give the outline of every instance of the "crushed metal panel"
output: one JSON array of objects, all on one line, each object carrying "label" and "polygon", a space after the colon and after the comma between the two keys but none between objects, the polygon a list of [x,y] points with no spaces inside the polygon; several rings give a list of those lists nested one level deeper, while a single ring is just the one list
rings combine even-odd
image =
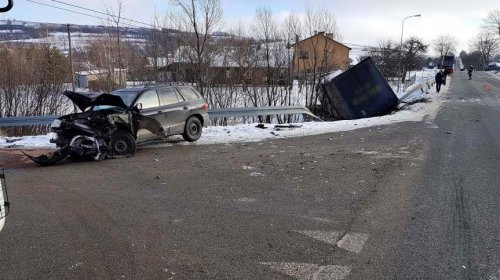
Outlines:
[{"label": "crushed metal panel", "polygon": [[161,136],[166,136],[165,132],[161,124],[156,119],[140,114],[135,114],[134,116],[136,120],[137,124],[135,124],[136,128],[135,133],[137,135],[138,130],[143,129],[147,130],[154,134],[154,135]]},{"label": "crushed metal panel", "polygon": [[120,107],[125,109],[127,106],[120,97],[110,94],[94,92],[82,92],[68,91],[64,91],[63,94],[68,98],[83,112],[88,108],[92,106],[101,105],[107,105]]},{"label": "crushed metal panel", "polygon": [[66,158],[69,154],[70,149],[69,145],[59,149],[53,152],[46,154],[45,154],[38,156],[32,156],[22,151],[23,154],[36,163],[42,166],[49,166],[53,165]]},{"label": "crushed metal panel", "polygon": [[365,118],[383,115],[391,111],[398,105],[399,101],[397,97],[381,73],[369,57],[348,70],[331,80],[322,85],[323,91],[329,104],[325,104],[334,114],[337,119],[354,119]]}]

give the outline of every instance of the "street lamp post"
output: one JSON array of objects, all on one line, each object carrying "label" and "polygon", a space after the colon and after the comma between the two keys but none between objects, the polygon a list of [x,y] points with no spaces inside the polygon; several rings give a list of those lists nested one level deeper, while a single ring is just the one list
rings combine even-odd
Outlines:
[{"label": "street lamp post", "polygon": [[[402,48],[403,38],[404,24],[405,20],[409,18],[416,17],[421,17],[421,14],[415,14],[417,15],[413,15],[405,17],[402,21],[402,27],[400,43],[400,51],[399,49],[400,57],[400,68],[401,74],[403,71],[403,66],[402,59],[403,61]],[[398,93],[400,89],[401,80],[401,77],[398,77]]]}]

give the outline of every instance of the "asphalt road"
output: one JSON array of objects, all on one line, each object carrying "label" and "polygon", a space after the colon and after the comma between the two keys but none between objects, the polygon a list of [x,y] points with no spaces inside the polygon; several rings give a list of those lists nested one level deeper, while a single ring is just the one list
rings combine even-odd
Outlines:
[{"label": "asphalt road", "polygon": [[141,149],[135,157],[97,162],[68,162],[54,167],[40,168],[13,154],[0,154],[6,170],[12,208],[5,227],[0,234],[0,279],[477,279],[500,280],[500,145],[500,81],[478,72],[470,82],[463,72],[455,72],[446,100],[435,119],[325,135],[242,144],[199,146],[175,145],[168,147]]}]

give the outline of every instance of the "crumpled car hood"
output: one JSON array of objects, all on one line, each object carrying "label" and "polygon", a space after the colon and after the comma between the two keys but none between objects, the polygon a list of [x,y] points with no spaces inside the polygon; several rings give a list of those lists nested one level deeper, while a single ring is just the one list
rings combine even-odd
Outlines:
[{"label": "crumpled car hood", "polygon": [[126,109],[127,106],[120,97],[115,95],[103,93],[89,92],[83,92],[65,91],[63,94],[67,97],[82,111],[88,108],[93,106],[104,105],[115,106],[120,107]]}]

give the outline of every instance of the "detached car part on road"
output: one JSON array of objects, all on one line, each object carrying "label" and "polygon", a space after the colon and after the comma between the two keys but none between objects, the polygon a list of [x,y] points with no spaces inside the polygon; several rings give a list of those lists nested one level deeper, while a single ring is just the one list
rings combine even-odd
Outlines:
[{"label": "detached car part on road", "polygon": [[208,104],[193,87],[182,85],[155,85],[151,86],[121,89],[108,94],[65,91],[64,93],[82,112],[63,116],[57,119],[52,123],[51,128],[55,135],[52,141],[59,149],[51,154],[36,157],[27,155],[30,159],[41,165],[52,165],[68,157],[100,160],[110,157],[132,156],[135,152],[140,129],[146,130],[159,137],[181,134],[186,141],[196,141],[201,137],[202,129],[208,123]]}]

